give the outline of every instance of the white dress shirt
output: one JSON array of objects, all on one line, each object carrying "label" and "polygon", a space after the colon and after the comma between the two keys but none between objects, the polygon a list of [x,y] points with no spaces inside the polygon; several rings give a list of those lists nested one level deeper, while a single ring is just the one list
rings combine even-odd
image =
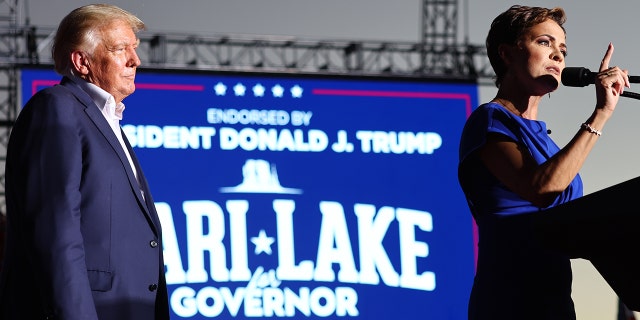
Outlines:
[{"label": "white dress shirt", "polygon": [[122,135],[122,131],[119,122],[122,118],[125,107],[123,103],[121,102],[116,105],[114,97],[112,95],[96,85],[88,82],[83,79],[76,76],[71,76],[69,77],[83,89],[92,99],[110,125],[128,159],[132,170],[137,180],[137,171],[133,162],[130,154],[124,142]]}]

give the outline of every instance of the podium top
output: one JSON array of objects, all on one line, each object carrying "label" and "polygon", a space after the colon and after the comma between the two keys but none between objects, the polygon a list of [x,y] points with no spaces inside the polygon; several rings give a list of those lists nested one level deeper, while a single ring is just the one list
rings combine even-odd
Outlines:
[{"label": "podium top", "polygon": [[561,252],[573,258],[583,258],[589,260],[626,305],[632,310],[640,311],[640,276],[636,254],[640,248],[640,238],[638,234],[640,227],[640,209],[638,204],[640,197],[640,176],[547,210],[530,214],[520,219],[530,219],[535,231],[536,237],[545,248]]}]

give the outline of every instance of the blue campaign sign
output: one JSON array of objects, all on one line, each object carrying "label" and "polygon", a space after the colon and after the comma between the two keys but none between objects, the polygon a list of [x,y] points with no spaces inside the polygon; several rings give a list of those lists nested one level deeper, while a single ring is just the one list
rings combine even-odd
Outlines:
[{"label": "blue campaign sign", "polygon": [[[336,77],[289,74],[175,72],[139,70],[136,92],[127,98],[122,125],[137,154],[148,179],[163,226],[165,263],[171,310],[175,319],[235,318],[422,319],[466,319],[467,301],[474,273],[474,226],[457,180],[457,154],[460,131],[473,106],[477,105],[477,84],[432,82],[416,79],[385,79],[370,77]],[[23,103],[38,89],[57,83],[61,78],[50,70],[22,70]]]}]

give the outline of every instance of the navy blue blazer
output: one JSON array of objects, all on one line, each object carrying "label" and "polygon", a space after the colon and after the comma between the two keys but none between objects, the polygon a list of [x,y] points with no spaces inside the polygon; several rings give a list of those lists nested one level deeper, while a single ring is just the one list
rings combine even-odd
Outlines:
[{"label": "navy blue blazer", "polygon": [[0,316],[4,319],[107,319],[120,320],[169,319],[169,315],[162,248],[161,227],[146,180],[130,145],[126,143],[136,167],[140,183],[136,179],[129,162],[109,124],[91,98],[72,81],[64,76],[60,84],[40,91],[31,98],[20,113],[11,133],[5,166],[6,182],[7,228],[5,254],[0,279]]}]

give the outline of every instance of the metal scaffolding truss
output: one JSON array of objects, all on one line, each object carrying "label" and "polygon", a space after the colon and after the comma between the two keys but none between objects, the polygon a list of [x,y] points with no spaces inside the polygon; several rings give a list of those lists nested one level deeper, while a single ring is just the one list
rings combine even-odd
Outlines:
[{"label": "metal scaffolding truss", "polygon": [[233,37],[225,35],[201,36],[173,34],[149,35],[142,34],[140,54],[147,67],[167,69],[196,69],[226,71],[263,71],[333,74],[399,76],[477,80],[478,70],[475,57],[479,51],[477,47],[463,45],[449,46],[437,50],[431,45],[412,42],[389,42],[326,40],[313,40],[271,36],[255,36],[251,38]]},{"label": "metal scaffolding truss", "polygon": [[[172,34],[154,34],[143,32],[139,35],[141,42],[138,52],[144,68],[163,69],[226,71],[313,73],[318,74],[413,77],[439,78],[474,81],[491,76],[487,71],[488,62],[484,56],[484,48],[472,45],[436,45],[429,43],[407,42],[390,42],[335,40],[314,40],[280,36],[251,36]],[[0,30],[0,41],[14,42],[16,49],[14,56],[0,56],[0,65],[19,67],[26,64],[51,65],[50,46],[55,30],[31,26],[13,30]],[[27,49],[32,41],[31,50]]]},{"label": "metal scaffolding truss", "polygon": [[[492,77],[493,73],[486,57],[484,46],[458,43],[458,0],[422,0],[422,38],[421,42],[383,42],[352,40],[316,40],[282,36],[257,36],[218,34],[199,35],[193,34],[167,33],[162,34],[143,32],[139,34],[141,42],[138,52],[144,68],[174,70],[188,70],[248,72],[273,72],[282,73],[401,77],[418,77],[432,79],[482,82]],[[50,51],[55,29],[30,25],[28,17],[23,19],[19,0],[0,0],[0,213],[5,213],[4,196],[4,169],[9,133],[19,111],[19,71],[24,65],[53,67]]]},{"label": "metal scaffolding truss", "polygon": [[[442,78],[457,80],[481,80],[493,76],[485,55],[484,46],[461,44],[458,40],[458,0],[422,0],[422,39],[418,42],[389,42],[350,40],[302,39],[291,36],[248,35],[163,33],[159,34],[144,32],[140,34],[141,45],[138,52],[144,67],[157,69],[204,70],[221,71],[282,72],[413,77]],[[8,8],[7,19],[0,21],[0,66],[15,67],[27,64],[51,65],[50,48],[55,29],[18,23],[19,0],[0,0],[0,4],[5,4]]]}]

